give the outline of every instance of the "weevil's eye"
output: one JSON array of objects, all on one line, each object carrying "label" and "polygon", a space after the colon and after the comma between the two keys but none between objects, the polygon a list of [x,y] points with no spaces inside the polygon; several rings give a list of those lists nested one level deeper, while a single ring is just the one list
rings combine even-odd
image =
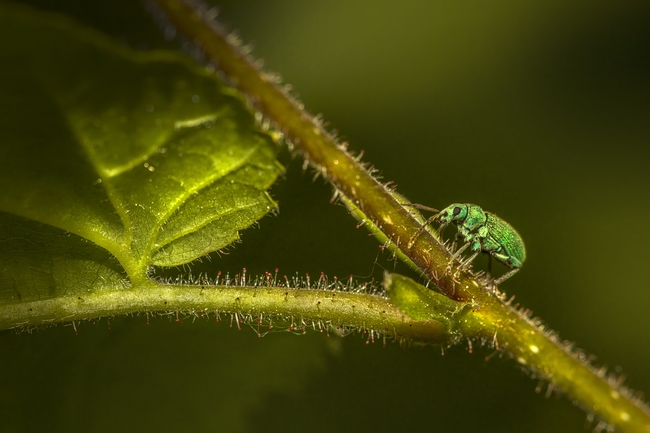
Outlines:
[{"label": "weevil's eye", "polygon": [[453,216],[456,216],[460,214],[461,212],[461,208],[459,207],[455,207],[453,211]]}]

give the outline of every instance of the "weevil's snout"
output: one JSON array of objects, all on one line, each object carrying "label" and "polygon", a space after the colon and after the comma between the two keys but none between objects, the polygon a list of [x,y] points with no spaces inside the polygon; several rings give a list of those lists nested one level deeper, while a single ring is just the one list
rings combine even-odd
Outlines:
[{"label": "weevil's snout", "polygon": [[448,210],[444,210],[440,212],[436,219],[437,222],[442,223],[448,223],[450,219],[449,216],[449,212]]}]

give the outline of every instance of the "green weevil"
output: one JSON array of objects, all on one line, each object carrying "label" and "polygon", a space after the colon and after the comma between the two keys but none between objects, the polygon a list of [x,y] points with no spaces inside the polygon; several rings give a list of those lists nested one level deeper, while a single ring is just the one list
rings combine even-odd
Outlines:
[{"label": "green weevil", "polygon": [[[463,267],[472,262],[480,252],[485,252],[512,269],[492,283],[496,286],[512,276],[521,268],[526,257],[525,247],[522,239],[516,230],[505,221],[493,214],[485,211],[480,207],[474,204],[464,203],[454,203],[440,211],[420,205],[414,206],[437,213],[428,219],[425,226],[434,221],[440,223],[439,233],[450,223],[454,223],[457,227],[458,233],[467,243],[453,254],[452,260],[455,260],[469,245],[474,254],[460,266]],[[424,230],[424,225],[414,236],[410,243]]]}]

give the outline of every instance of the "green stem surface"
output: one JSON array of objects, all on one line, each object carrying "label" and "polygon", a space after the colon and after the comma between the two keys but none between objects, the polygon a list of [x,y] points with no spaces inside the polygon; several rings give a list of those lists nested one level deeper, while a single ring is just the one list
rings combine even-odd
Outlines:
[{"label": "green stem surface", "polygon": [[306,326],[334,330],[339,327],[348,327],[363,330],[377,336],[385,335],[433,343],[446,343],[448,338],[446,327],[443,323],[433,320],[415,320],[407,316],[386,298],[377,295],[329,290],[230,285],[226,286],[163,285],[151,282],[130,289],[95,292],[82,297],[77,296],[61,297],[47,300],[0,305],[0,329],[34,327],[65,322],[70,322],[142,312],[180,312],[191,315],[236,314],[242,319],[249,318],[268,323],[268,319],[277,319],[297,323],[296,328],[307,322]]}]

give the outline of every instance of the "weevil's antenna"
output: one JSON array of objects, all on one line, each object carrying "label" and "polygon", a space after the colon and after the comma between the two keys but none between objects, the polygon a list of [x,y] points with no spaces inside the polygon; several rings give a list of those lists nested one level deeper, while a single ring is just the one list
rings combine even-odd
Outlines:
[{"label": "weevil's antenna", "polygon": [[441,211],[430,207],[415,203],[402,203],[403,206],[411,206],[421,210],[424,210],[432,212],[438,213]]}]

